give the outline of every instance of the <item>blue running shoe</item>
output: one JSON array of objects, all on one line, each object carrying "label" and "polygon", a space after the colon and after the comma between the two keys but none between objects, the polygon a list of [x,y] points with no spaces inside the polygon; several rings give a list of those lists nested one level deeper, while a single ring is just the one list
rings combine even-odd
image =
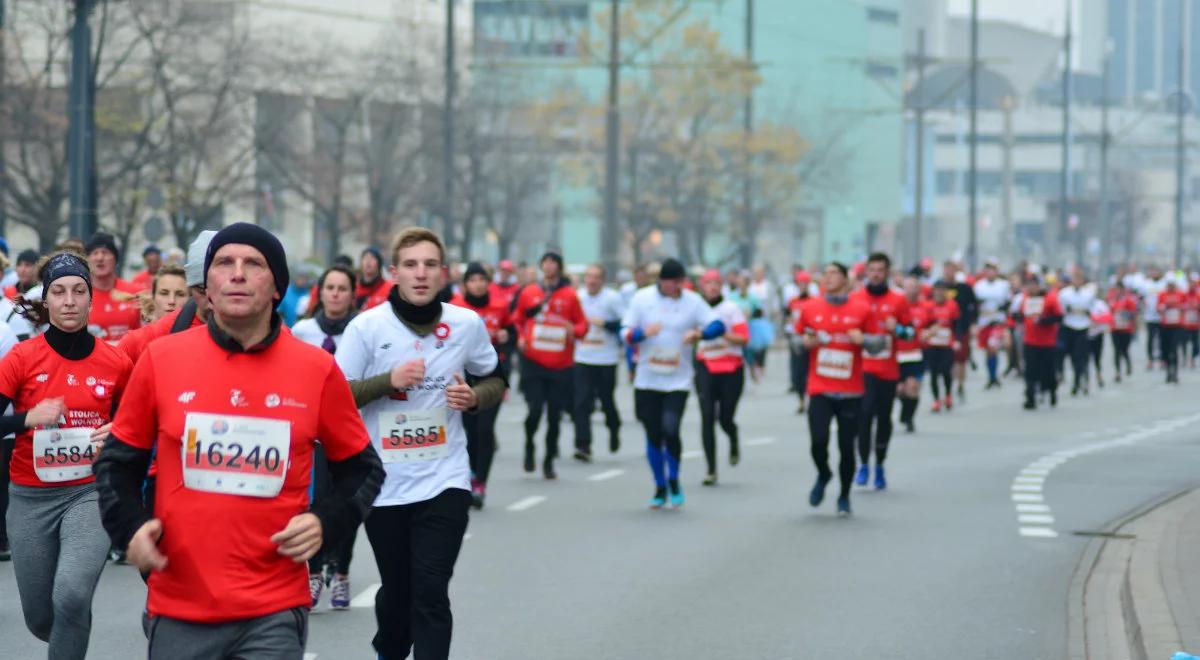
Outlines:
[{"label": "blue running shoe", "polygon": [[851,509],[849,496],[844,495],[839,497],[837,504],[837,511],[838,515],[843,517],[850,516],[852,512]]},{"label": "blue running shoe", "polygon": [[886,482],[884,467],[880,464],[876,469],[874,485],[876,490],[885,490],[887,487],[887,480]]},{"label": "blue running shoe", "polygon": [[686,501],[681,489],[670,493],[670,498],[669,498],[671,507],[677,509],[682,507]]},{"label": "blue running shoe", "polygon": [[824,498],[825,491],[830,479],[825,477],[818,477],[818,478],[810,494],[809,502],[811,506],[816,507],[820,505]]},{"label": "blue running shoe", "polygon": [[662,509],[666,503],[666,488],[657,488],[654,495],[650,501],[649,506],[653,509]]},{"label": "blue running shoe", "polygon": [[869,477],[869,466],[866,464],[862,464],[859,468],[856,476],[855,483],[860,486],[864,486],[867,485]]}]

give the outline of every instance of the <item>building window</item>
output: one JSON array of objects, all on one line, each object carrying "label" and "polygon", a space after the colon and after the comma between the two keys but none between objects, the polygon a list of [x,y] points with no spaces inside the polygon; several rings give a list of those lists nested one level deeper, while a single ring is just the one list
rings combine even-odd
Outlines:
[{"label": "building window", "polygon": [[900,16],[898,11],[886,8],[872,7],[867,7],[867,15],[868,21],[872,22],[883,23],[891,25],[898,25]]},{"label": "building window", "polygon": [[866,65],[866,72],[868,76],[879,78],[897,78],[899,74],[899,68],[892,65],[876,62],[868,62]]}]

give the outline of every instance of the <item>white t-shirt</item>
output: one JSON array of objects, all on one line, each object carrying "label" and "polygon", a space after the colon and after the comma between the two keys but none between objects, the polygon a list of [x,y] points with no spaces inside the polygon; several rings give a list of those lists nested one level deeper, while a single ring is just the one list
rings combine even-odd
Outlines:
[{"label": "white t-shirt", "polygon": [[1157,307],[1158,294],[1166,290],[1166,277],[1162,277],[1157,280],[1146,278],[1141,280],[1136,290],[1142,296],[1143,302],[1143,317],[1146,322],[1157,323],[1161,320]]},{"label": "white t-shirt", "polygon": [[1093,306],[1096,301],[1096,293],[1094,285],[1089,283],[1080,287],[1068,286],[1063,288],[1058,292],[1059,300],[1064,312],[1063,325],[1068,328],[1075,330],[1087,330],[1091,324],[1090,314]]},{"label": "white t-shirt", "polygon": [[974,292],[979,304],[979,325],[984,326],[1005,321],[1005,315],[1002,309],[1011,299],[1011,287],[1008,281],[1000,278],[991,281],[984,279],[979,280],[974,287]]},{"label": "white t-shirt", "polygon": [[7,298],[0,296],[0,321],[11,331],[14,336],[18,337],[23,335],[30,338],[38,334],[30,321],[20,314],[15,304]]},{"label": "white t-shirt", "polygon": [[693,376],[692,347],[683,343],[683,337],[690,330],[700,331],[718,319],[716,312],[695,292],[683,290],[679,298],[669,298],[662,295],[657,287],[649,287],[639,291],[633,298],[622,322],[622,335],[634,328],[644,329],[653,323],[661,323],[661,330],[656,336],[647,338],[638,344],[638,363],[634,388],[664,392],[687,391],[691,389]]},{"label": "white t-shirt", "polygon": [[[315,318],[306,318],[298,321],[291,329],[291,333],[302,341],[309,344],[320,348],[324,348],[323,344],[327,336],[318,323]],[[343,335],[333,335],[332,338],[336,349],[340,344]]]},{"label": "white t-shirt", "polygon": [[574,357],[575,363],[598,366],[614,366],[621,361],[621,347],[616,333],[591,324],[591,319],[598,318],[606,322],[620,321],[624,312],[625,304],[620,295],[611,289],[604,288],[594,296],[590,295],[585,288],[579,288],[577,295],[585,316],[589,319],[588,332],[584,337],[576,340]]},{"label": "white t-shirt", "polygon": [[751,282],[748,286],[748,292],[758,299],[766,316],[771,317],[778,311],[778,301],[774,295],[775,289],[774,285],[768,280],[764,278],[761,282]]},{"label": "white t-shirt", "polygon": [[[367,404],[360,411],[375,447],[385,459],[386,478],[374,506],[391,506],[426,501],[451,488],[469,490],[471,476],[461,413],[446,406],[445,387],[455,384],[454,375],[488,376],[497,368],[498,359],[482,319],[473,311],[443,303],[440,321],[431,335],[422,337],[415,334],[397,318],[390,305],[381,305],[361,313],[351,321],[342,337],[335,358],[348,380],[360,380],[387,373],[404,362],[423,356],[426,364],[424,383]],[[384,446],[381,420],[391,427],[408,419],[435,417],[439,420],[444,415],[444,445],[435,459],[392,459],[391,455],[403,453]]]}]

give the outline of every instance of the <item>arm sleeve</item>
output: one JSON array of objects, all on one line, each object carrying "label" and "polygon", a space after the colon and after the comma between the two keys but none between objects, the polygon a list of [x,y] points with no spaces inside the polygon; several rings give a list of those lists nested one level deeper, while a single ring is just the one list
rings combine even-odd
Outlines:
[{"label": "arm sleeve", "polygon": [[626,344],[635,344],[640,342],[646,338],[643,329],[640,327],[641,321],[639,310],[636,303],[631,303],[625,312],[622,322],[621,334]]},{"label": "arm sleeve", "polygon": [[715,319],[705,326],[701,333],[701,338],[705,340],[710,340],[724,335],[726,330],[724,323],[720,319]]},{"label": "arm sleeve", "polygon": [[318,435],[325,449],[333,488],[332,493],[320,499],[311,510],[321,522],[324,546],[334,547],[348,537],[365,518],[380,490],[384,479],[384,471],[379,457],[365,429],[344,376],[335,364],[329,371],[324,385],[318,421]]},{"label": "arm sleeve", "polygon": [[360,380],[349,381],[349,386],[356,404],[360,408],[374,401],[390,395],[394,390],[391,381],[391,373],[386,373]]},{"label": "arm sleeve", "polygon": [[141,488],[151,461],[151,449],[156,436],[157,416],[153,363],[151,355],[147,353],[134,370],[124,391],[137,404],[123,407],[117,412],[112,431],[92,468],[95,475],[102,522],[115,547],[125,549],[140,526],[152,518],[152,513],[144,509]]}]

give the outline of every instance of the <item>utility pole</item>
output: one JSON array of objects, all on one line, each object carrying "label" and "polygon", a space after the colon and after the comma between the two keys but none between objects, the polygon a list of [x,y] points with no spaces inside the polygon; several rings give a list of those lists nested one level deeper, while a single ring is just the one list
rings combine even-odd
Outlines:
[{"label": "utility pole", "polygon": [[[753,88],[748,88],[744,100],[743,121],[745,154],[746,158],[743,185],[743,244],[741,257],[742,267],[750,267],[751,256],[753,252],[753,243],[758,237],[751,230],[754,226],[754,211],[752,205],[752,186],[753,168],[751,164],[752,157],[750,145],[753,128]],[[754,57],[753,49],[754,15],[754,0],[746,0],[745,35],[745,55],[748,67],[753,67]]]},{"label": "utility pole", "polygon": [[[609,34],[610,46],[608,69],[609,78],[608,101],[606,112],[606,156],[604,205],[604,220],[601,232],[601,259],[608,273],[615,274],[619,265],[619,237],[621,233],[618,214],[620,121],[619,108],[619,50],[620,25],[619,0],[611,0],[610,34]],[[639,257],[639,246],[634,246],[634,254],[635,262]]]},{"label": "utility pole", "polygon": [[1013,154],[1015,146],[1013,116],[1016,100],[1011,96],[1005,96],[1001,101],[1003,116],[1002,192],[1001,208],[1002,224],[1001,250],[1006,259],[1015,255],[1012,204],[1014,182],[1013,163]]},{"label": "utility pole", "polygon": [[[1069,227],[1069,205],[1071,197],[1071,149],[1072,137],[1070,118],[1072,94],[1071,76],[1072,60],[1072,0],[1066,0],[1066,19],[1064,39],[1064,66],[1062,74],[1062,92],[1063,98],[1062,121],[1062,165],[1060,183],[1060,214],[1058,231]],[[1082,218],[1074,229],[1076,242],[1076,265],[1082,264],[1082,249],[1081,239],[1082,231]],[[1046,243],[1052,242],[1048,238]]]},{"label": "utility pole", "polygon": [[915,119],[916,117],[915,138],[916,145],[915,162],[914,228],[914,249],[913,262],[918,263],[923,255],[923,240],[922,236],[924,207],[924,190],[925,104],[925,93],[924,86],[926,62],[926,33],[923,28],[918,30],[917,39],[917,74]]},{"label": "utility pole", "polygon": [[68,160],[70,196],[69,225],[71,236],[86,240],[96,231],[96,189],[94,183],[94,92],[91,71],[91,36],[89,17],[95,0],[74,0],[74,20],[71,39],[72,43],[72,58],[70,74],[69,108]]},{"label": "utility pole", "polygon": [[1101,220],[1102,227],[1101,252],[1098,276],[1106,279],[1112,256],[1112,222],[1110,206],[1109,179],[1109,164],[1108,160],[1111,143],[1109,128],[1109,93],[1112,43],[1109,39],[1105,45],[1103,56],[1101,106],[1100,164],[1099,182],[1101,197]]},{"label": "utility pole", "polygon": [[1186,114],[1190,107],[1190,97],[1185,87],[1186,81],[1187,19],[1186,3],[1180,1],[1179,16],[1178,83],[1176,115],[1177,121],[1176,158],[1176,181],[1175,220],[1174,268],[1183,269],[1184,247],[1183,216],[1184,212],[1186,171],[1185,155],[1186,143]]},{"label": "utility pole", "polygon": [[969,174],[968,179],[969,195],[967,263],[970,272],[975,272],[977,255],[977,154],[978,132],[977,120],[978,106],[978,74],[979,56],[978,31],[979,19],[978,0],[971,1],[970,50],[970,87],[969,130],[970,134],[969,153]]},{"label": "utility pole", "polygon": [[443,233],[448,238],[454,236],[457,229],[454,224],[454,176],[455,154],[455,122],[454,107],[456,91],[455,52],[455,0],[446,0],[445,69],[445,88],[443,130],[444,151],[443,156]]}]

